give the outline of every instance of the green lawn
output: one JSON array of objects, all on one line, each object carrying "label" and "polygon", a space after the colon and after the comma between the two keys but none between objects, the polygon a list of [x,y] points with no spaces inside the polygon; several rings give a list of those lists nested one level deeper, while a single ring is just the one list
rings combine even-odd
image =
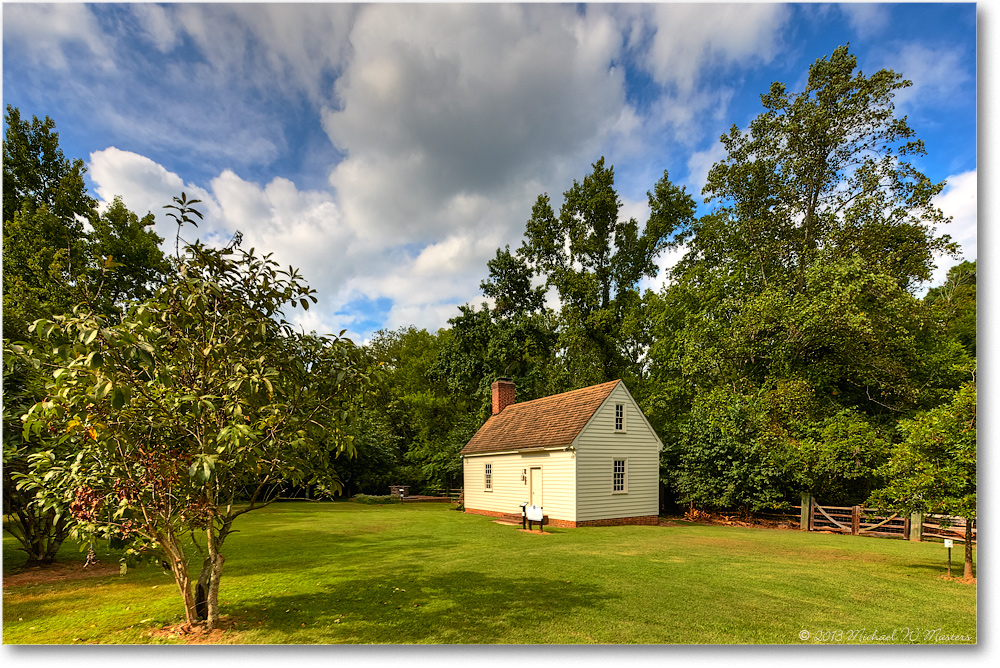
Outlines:
[{"label": "green lawn", "polygon": [[[896,634],[896,642],[963,636],[976,641],[976,587],[945,579],[946,550],[939,544],[775,530],[696,525],[547,529],[548,535],[530,535],[483,517],[462,514],[441,503],[382,506],[303,502],[278,504],[241,518],[240,530],[226,544],[227,563],[220,594],[222,613],[237,623],[221,637],[221,642],[256,643],[800,643],[800,631],[809,631],[808,644],[818,640],[868,642]],[[149,565],[117,576],[8,587],[4,581],[3,621],[4,643],[136,643],[184,641],[146,635],[152,629],[181,621],[181,605],[171,576]],[[4,573],[16,572],[24,559],[11,536],[4,535]],[[65,560],[83,559],[74,546],[65,546]]]}]

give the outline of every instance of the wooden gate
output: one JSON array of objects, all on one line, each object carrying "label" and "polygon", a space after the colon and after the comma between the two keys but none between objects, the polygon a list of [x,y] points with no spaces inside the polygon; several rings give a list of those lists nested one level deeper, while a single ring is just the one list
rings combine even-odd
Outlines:
[{"label": "wooden gate", "polygon": [[904,538],[909,536],[910,517],[902,517],[898,514],[880,515],[874,510],[856,506],[846,507],[820,506],[812,499],[811,530],[830,531],[855,535],[871,535]]},{"label": "wooden gate", "polygon": [[[965,543],[966,519],[961,517],[936,514],[921,515],[921,528],[919,540],[930,539],[951,539],[961,543]],[[972,542],[976,545],[977,533],[976,520],[972,520]]]},{"label": "wooden gate", "polygon": [[[918,541],[926,539],[939,540],[946,538],[964,542],[966,520],[962,517],[915,513],[906,518],[898,514],[882,515],[875,510],[856,506],[845,507],[829,506],[820,506],[811,495],[803,494],[800,527],[805,530],[834,532],[855,535],[869,535],[900,538]],[[973,519],[973,543],[976,539],[976,527]]]}]

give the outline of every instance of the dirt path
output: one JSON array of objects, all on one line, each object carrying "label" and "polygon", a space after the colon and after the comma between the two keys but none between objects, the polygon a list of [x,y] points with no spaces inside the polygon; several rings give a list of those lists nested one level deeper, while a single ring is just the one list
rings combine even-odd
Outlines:
[{"label": "dirt path", "polygon": [[30,567],[15,573],[3,575],[3,587],[17,587],[34,584],[74,580],[112,575],[118,575],[120,566],[116,563],[109,564],[101,563],[84,568],[82,563],[57,563],[51,565]]}]

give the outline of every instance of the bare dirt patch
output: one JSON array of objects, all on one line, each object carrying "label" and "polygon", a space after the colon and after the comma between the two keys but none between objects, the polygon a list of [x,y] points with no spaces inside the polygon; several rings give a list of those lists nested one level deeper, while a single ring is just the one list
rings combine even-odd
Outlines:
[{"label": "bare dirt patch", "polygon": [[977,583],[977,578],[973,577],[969,578],[963,577],[948,576],[947,574],[939,575],[939,579],[956,582],[958,583],[971,585],[975,586]]},{"label": "bare dirt patch", "polygon": [[145,635],[152,638],[171,639],[177,639],[187,644],[203,644],[238,643],[240,635],[236,629],[242,624],[238,618],[233,618],[227,615],[221,615],[217,627],[210,631],[202,624],[191,626],[184,624],[173,625],[150,629]]},{"label": "bare dirt patch", "polygon": [[85,568],[82,563],[56,563],[49,565],[33,566],[12,574],[4,574],[3,579],[3,587],[16,587],[36,584],[75,580],[113,575],[118,575],[120,571],[118,563],[110,564],[98,563]]}]

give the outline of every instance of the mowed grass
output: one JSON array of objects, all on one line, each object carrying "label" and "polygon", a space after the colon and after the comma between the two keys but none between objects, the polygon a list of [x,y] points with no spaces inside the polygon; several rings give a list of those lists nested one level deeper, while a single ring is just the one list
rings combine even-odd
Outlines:
[{"label": "mowed grass", "polygon": [[[224,548],[227,557],[220,595],[221,611],[233,624],[216,641],[232,643],[737,643],[891,642],[928,641],[960,637],[976,642],[976,586],[945,579],[946,551],[940,544],[776,530],[696,525],[547,529],[547,535],[527,534],[484,517],[460,513],[443,504],[368,506],[351,503],[288,502],[244,516]],[[4,643],[127,643],[186,642],[148,632],[181,621],[181,603],[171,576],[153,565],[126,574],[10,587],[4,582],[3,623]],[[4,575],[23,563],[12,537],[4,535]],[[65,559],[82,559],[74,546],[64,547]]]}]

